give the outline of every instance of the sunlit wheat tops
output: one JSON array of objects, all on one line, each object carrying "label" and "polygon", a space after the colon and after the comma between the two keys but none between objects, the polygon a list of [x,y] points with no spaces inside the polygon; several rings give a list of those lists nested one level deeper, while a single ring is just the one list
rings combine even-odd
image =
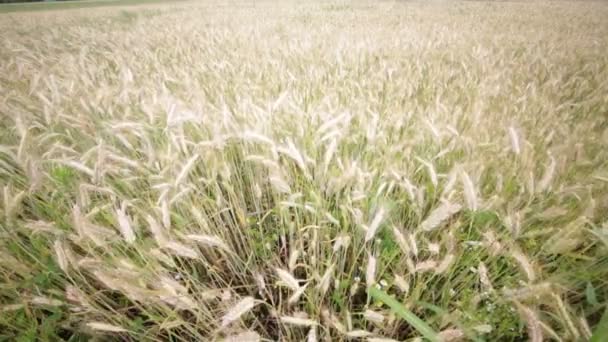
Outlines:
[{"label": "sunlit wheat tops", "polygon": [[70,6],[98,6],[93,10],[43,11],[45,3],[35,12],[0,14],[0,340],[69,340],[82,339],[152,341],[344,341],[485,340],[576,341],[589,339],[597,330],[608,296],[608,127],[606,123],[608,84],[608,6],[601,2],[317,2],[165,2],[129,7],[103,7],[107,2],[70,2]]}]

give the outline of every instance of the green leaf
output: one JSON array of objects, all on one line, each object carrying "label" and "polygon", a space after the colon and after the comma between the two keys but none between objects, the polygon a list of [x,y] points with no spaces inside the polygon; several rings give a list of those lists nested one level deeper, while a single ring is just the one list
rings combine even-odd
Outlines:
[{"label": "green leaf", "polygon": [[383,291],[374,287],[371,287],[368,292],[373,298],[382,302],[389,306],[394,313],[405,320],[430,341],[434,342],[439,341],[438,334],[426,323],[394,298]]},{"label": "green leaf", "polygon": [[596,294],[595,289],[591,283],[589,282],[588,281],[585,292],[587,302],[592,305],[595,306],[599,305],[599,303],[597,299],[597,295]]},{"label": "green leaf", "polygon": [[421,301],[416,301],[415,304],[429,310],[433,311],[435,314],[440,315],[444,315],[448,314],[448,312],[437,306],[427,302]]},{"label": "green leaf", "polygon": [[594,333],[589,341],[592,342],[599,342],[608,341],[608,308],[607,308],[602,317],[602,318],[596,328]]}]

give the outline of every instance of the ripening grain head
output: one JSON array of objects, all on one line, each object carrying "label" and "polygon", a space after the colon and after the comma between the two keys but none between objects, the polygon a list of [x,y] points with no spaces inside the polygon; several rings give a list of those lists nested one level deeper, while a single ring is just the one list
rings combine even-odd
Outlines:
[{"label": "ripening grain head", "polygon": [[123,328],[110,324],[99,322],[90,322],[86,324],[89,328],[100,331],[109,332],[126,332],[127,330]]},{"label": "ripening grain head", "polygon": [[373,239],[384,218],[386,211],[383,207],[380,207],[376,212],[371,222],[367,228],[365,239],[366,243]]},{"label": "ripening grain head", "polygon": [[255,306],[255,302],[253,297],[246,297],[234,304],[234,306],[227,312],[226,312],[222,318],[221,323],[222,327],[225,327],[237,320],[243,315],[249,311]]},{"label": "ripening grain head", "polygon": [[368,288],[374,285],[376,281],[376,274],[377,260],[372,254],[368,255],[367,265],[365,275],[366,284]]}]

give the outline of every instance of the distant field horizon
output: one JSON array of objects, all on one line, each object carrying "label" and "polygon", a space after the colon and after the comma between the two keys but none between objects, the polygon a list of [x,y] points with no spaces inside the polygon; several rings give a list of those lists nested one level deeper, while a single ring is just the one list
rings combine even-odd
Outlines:
[{"label": "distant field horizon", "polygon": [[135,5],[158,4],[168,4],[181,1],[193,1],[191,0],[69,0],[65,1],[48,1],[26,2],[22,2],[0,3],[0,14],[7,13],[41,11],[62,10],[77,9],[94,8],[108,6],[124,6],[127,8]]}]

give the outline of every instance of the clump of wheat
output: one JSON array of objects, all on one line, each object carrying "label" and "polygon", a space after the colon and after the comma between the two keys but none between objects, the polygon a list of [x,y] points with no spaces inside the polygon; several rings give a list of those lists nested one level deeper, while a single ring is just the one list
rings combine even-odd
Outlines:
[{"label": "clump of wheat", "polygon": [[[432,335],[445,340],[472,339],[497,340],[559,338],[570,341],[589,337],[598,320],[598,310],[608,294],[607,280],[608,134],[606,123],[608,8],[599,3],[399,3],[224,4],[218,8],[206,3],[186,2],[167,5],[116,10],[0,14],[0,188],[0,336],[14,340],[33,330],[51,340],[82,334],[136,340],[310,341],[364,339],[371,341],[394,341]],[[380,290],[403,308],[370,295]],[[408,310],[425,324],[410,324]]]}]

